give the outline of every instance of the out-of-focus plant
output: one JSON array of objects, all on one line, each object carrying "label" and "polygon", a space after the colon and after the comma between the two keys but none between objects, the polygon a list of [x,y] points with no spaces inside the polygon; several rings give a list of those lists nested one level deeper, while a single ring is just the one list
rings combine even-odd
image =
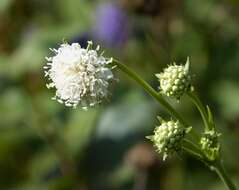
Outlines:
[{"label": "out-of-focus plant", "polygon": [[119,5],[115,3],[111,3],[107,2],[109,3],[104,3],[99,6],[96,11],[96,16],[95,25],[93,29],[93,35],[95,39],[105,44],[110,47],[120,47],[126,43],[129,37],[130,30],[129,19],[124,9]]}]

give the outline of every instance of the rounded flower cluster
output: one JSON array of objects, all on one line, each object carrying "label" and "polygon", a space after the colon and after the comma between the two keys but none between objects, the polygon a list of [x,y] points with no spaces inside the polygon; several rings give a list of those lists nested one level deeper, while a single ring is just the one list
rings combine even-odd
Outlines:
[{"label": "rounded flower cluster", "polygon": [[157,149],[158,152],[163,154],[163,160],[165,160],[168,156],[168,155],[172,154],[181,150],[182,142],[187,132],[189,132],[189,130],[185,128],[177,121],[167,121],[159,120],[161,121],[161,125],[155,128],[154,133],[154,135],[149,137],[149,138],[154,144]]},{"label": "rounded flower cluster", "polygon": [[59,102],[64,104],[68,106],[76,107],[77,105],[81,105],[83,109],[87,109],[87,107],[100,103],[102,99],[107,97],[108,93],[108,89],[110,82],[114,78],[110,68],[107,65],[113,61],[112,57],[111,59],[104,58],[103,55],[98,53],[99,49],[99,45],[94,51],[92,48],[93,43],[90,40],[86,49],[82,48],[78,43],[69,44],[65,43],[61,45],[58,49],[50,49],[56,54],[51,57],[46,57],[48,62],[46,66],[44,66],[45,72],[45,76],[49,78],[50,81],[47,85],[48,88],[56,88],[56,94],[54,98]]},{"label": "rounded flower cluster", "polygon": [[187,61],[185,65],[172,65],[165,69],[164,72],[160,73],[161,74],[156,74],[156,76],[159,80],[160,84],[160,89],[162,93],[170,97],[177,98],[175,99],[180,99],[180,98],[184,93],[190,89],[191,81],[191,76],[189,72],[189,65],[190,67],[189,59],[187,59]]},{"label": "rounded flower cluster", "polygon": [[215,160],[218,157],[220,149],[220,145],[218,139],[219,138],[221,134],[213,130],[209,131],[204,132],[202,139],[201,137],[200,143],[202,150],[206,153],[207,157],[211,160]]}]

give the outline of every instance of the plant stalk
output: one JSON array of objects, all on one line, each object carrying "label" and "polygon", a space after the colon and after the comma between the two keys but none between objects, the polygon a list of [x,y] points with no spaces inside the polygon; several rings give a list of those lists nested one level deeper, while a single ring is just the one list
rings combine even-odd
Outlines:
[{"label": "plant stalk", "polygon": [[214,171],[215,171],[222,181],[227,188],[229,190],[237,190],[236,186],[234,184],[226,172],[222,163],[222,161],[218,160],[220,161],[216,161],[214,165],[210,168]]},{"label": "plant stalk", "polygon": [[209,130],[210,130],[211,126],[210,128],[210,124],[209,122],[207,113],[205,108],[200,100],[194,92],[190,91],[188,92],[187,93],[187,94],[191,100],[195,105],[200,113],[200,114],[202,118],[206,129]]},{"label": "plant stalk", "polygon": [[161,105],[177,119],[185,126],[189,126],[187,123],[177,112],[168,102],[164,100],[162,96],[156,91],[145,81],[132,70],[125,65],[121,63],[118,61],[114,60],[114,63],[116,63],[117,67],[125,73],[130,77],[136,81],[137,83],[143,87],[145,91],[158,101]]},{"label": "plant stalk", "polygon": [[[170,113],[185,127],[189,127],[190,126],[181,116],[166,100],[162,97],[160,93],[159,93],[155,90],[145,81],[136,73],[125,65],[116,60],[114,60],[114,62],[118,68],[126,74],[133,79],[141,86],[142,86],[145,91],[154,98]],[[192,134],[197,141],[199,138],[197,134],[192,130]]]},{"label": "plant stalk", "polygon": [[[118,68],[130,77],[136,81],[139,85],[143,87],[146,92],[154,98],[170,113],[181,123],[186,127],[189,127],[189,125],[173,107],[156,91],[145,81],[132,70],[125,65],[116,60],[114,60],[114,62]],[[184,150],[203,162],[205,164],[210,167],[213,171],[215,171],[220,178],[228,189],[229,190],[237,190],[236,187],[226,173],[224,168],[222,165],[221,161],[210,162],[210,164],[205,158],[200,151],[199,153],[192,150],[186,147],[183,147]],[[197,96],[193,93],[192,92],[188,92],[187,94],[196,106],[200,113],[204,122],[206,129],[210,130],[210,124],[208,118],[208,116],[206,110],[201,102]],[[192,130],[194,137],[198,140],[199,138],[197,134],[193,131]]]}]

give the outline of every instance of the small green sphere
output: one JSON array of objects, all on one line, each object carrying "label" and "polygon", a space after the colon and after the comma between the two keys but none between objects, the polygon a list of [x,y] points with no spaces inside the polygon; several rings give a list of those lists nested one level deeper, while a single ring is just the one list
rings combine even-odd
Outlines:
[{"label": "small green sphere", "polygon": [[192,78],[190,74],[189,69],[190,63],[188,58],[187,61],[185,65],[172,65],[165,69],[163,70],[165,71],[159,74],[156,74],[156,76],[159,80],[160,84],[160,89],[162,93],[169,97],[174,97],[172,98],[180,99],[181,96],[190,89],[191,84],[191,80]]},{"label": "small green sphere", "polygon": [[154,144],[157,149],[158,152],[163,154],[163,160],[165,160],[168,156],[168,155],[172,154],[181,150],[182,142],[186,134],[189,130],[188,130],[181,125],[178,121],[165,121],[161,120],[161,122],[160,126],[157,126],[154,131],[154,135],[150,136],[149,138]]}]

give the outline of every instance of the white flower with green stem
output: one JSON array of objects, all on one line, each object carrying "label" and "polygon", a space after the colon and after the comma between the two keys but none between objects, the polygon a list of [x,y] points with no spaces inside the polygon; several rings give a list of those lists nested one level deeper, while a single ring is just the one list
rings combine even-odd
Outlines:
[{"label": "white flower with green stem", "polygon": [[[163,155],[164,159],[176,152],[181,151],[188,153],[201,161],[208,166],[211,170],[216,172],[229,190],[237,190],[232,181],[228,176],[223,168],[220,150],[220,144],[218,138],[220,135],[216,130],[216,128],[211,111],[208,106],[204,106],[196,94],[193,89],[190,70],[190,62],[188,57],[185,65],[172,65],[167,68],[161,73],[156,75],[160,82],[159,92],[153,88],[130,68],[116,60],[106,58],[98,54],[98,47],[95,51],[91,49],[91,41],[87,49],[81,48],[79,44],[64,44],[57,50],[52,50],[56,53],[55,57],[47,58],[48,62],[45,74],[51,81],[47,86],[51,88],[56,88],[56,99],[67,106],[71,106],[75,107],[79,104],[84,107],[89,106],[93,106],[98,103],[109,94],[109,87],[110,81],[114,78],[110,68],[116,67],[134,80],[163,107],[164,107],[173,118],[173,120],[167,121],[162,120],[160,126],[156,127],[153,135],[149,137],[153,142],[158,152]],[[198,109],[204,123],[203,134],[202,136],[196,132],[181,114],[174,109],[172,105],[165,100],[163,96],[164,95],[174,98],[179,101],[185,93]]]}]

